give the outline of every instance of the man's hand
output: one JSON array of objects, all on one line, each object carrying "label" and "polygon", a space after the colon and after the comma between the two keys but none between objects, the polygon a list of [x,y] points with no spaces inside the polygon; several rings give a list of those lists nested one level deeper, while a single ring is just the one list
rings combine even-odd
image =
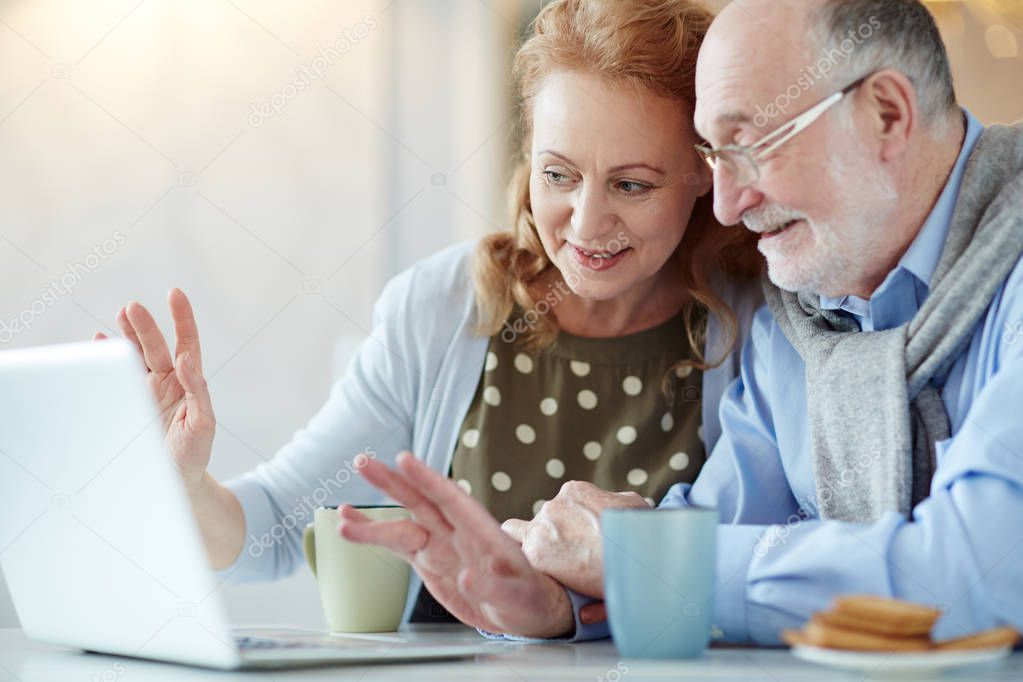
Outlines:
[{"label": "man's hand", "polygon": [[556,497],[544,504],[531,522],[512,518],[504,522],[502,529],[521,544],[523,551],[533,567],[580,594],[603,598],[602,537],[600,531],[600,512],[610,508],[649,508],[642,497],[633,492],[608,492],[588,482],[571,481],[564,484]]},{"label": "man's hand", "polygon": [[348,540],[384,546],[412,564],[433,596],[451,613],[465,623],[491,632],[539,638],[559,637],[571,633],[574,621],[571,603],[563,587],[531,566],[518,544],[501,531],[499,524],[480,503],[465,493],[452,481],[431,469],[409,453],[401,453],[394,471],[380,462],[361,456],[356,461],[359,472],[373,485],[410,510],[412,519],[397,521],[373,521],[351,506],[343,505],[339,510],[339,534]]}]

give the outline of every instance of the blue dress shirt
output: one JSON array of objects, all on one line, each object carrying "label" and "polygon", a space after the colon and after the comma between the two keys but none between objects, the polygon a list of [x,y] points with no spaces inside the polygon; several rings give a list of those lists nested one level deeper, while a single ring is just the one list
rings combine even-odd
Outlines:
[{"label": "blue dress shirt", "polygon": [[[936,444],[937,467],[928,497],[914,509],[912,523],[893,511],[871,525],[820,519],[812,502],[816,497],[808,424],[803,361],[764,307],[758,312],[743,352],[741,373],[720,404],[722,436],[695,483],[675,485],[660,503],[660,509],[691,505],[718,507],[724,522],[719,528],[715,621],[725,640],[775,645],[782,629],[800,627],[813,612],[826,608],[835,595],[853,593],[884,595],[937,606],[942,613],[933,633],[939,640],[1006,623],[1023,628],[1023,267],[1019,264],[997,293],[966,350],[954,364],[942,390],[953,437]],[[909,249],[868,301],[852,296],[820,299],[823,307],[843,310],[869,331],[890,329],[911,320],[925,300],[949,230],[966,163],[984,128],[966,111],[967,133],[959,158],[941,196]],[[577,628],[576,640],[606,635],[606,624]]]}]

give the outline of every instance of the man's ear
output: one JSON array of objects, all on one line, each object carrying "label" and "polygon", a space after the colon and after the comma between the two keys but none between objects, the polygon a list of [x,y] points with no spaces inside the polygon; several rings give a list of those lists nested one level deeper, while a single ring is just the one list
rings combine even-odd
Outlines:
[{"label": "man's ear", "polygon": [[868,115],[877,140],[881,143],[881,161],[891,161],[900,157],[908,150],[911,138],[918,124],[919,111],[916,88],[907,76],[893,69],[885,69],[871,76],[860,88],[856,98],[860,112]]}]

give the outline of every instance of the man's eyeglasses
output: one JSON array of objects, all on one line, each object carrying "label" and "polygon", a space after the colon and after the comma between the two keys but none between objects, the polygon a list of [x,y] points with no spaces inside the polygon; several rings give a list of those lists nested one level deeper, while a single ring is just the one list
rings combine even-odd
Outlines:
[{"label": "man's eyeglasses", "polygon": [[715,149],[702,145],[695,145],[695,148],[713,172],[720,166],[731,173],[739,187],[746,187],[758,181],[760,177],[760,164],[782,145],[804,130],[847,95],[865,82],[873,73],[856,81],[825,99],[810,109],[782,125],[750,146],[728,145]]}]

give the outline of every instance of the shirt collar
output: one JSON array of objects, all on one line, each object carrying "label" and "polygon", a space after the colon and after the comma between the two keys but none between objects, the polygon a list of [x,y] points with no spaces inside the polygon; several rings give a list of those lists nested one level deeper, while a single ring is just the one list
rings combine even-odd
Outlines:
[{"label": "shirt collar", "polygon": [[[966,126],[966,132],[962,148],[942,193],[918,234],[897,265],[888,275],[875,292],[873,298],[882,297],[898,274],[903,270],[911,274],[922,286],[925,292],[929,292],[929,285],[940,260],[952,221],[967,162],[984,130],[983,124],[964,108],[963,113]],[[856,296],[827,297],[820,295],[820,305],[823,310],[845,309],[860,318],[869,310],[869,302]]]}]

